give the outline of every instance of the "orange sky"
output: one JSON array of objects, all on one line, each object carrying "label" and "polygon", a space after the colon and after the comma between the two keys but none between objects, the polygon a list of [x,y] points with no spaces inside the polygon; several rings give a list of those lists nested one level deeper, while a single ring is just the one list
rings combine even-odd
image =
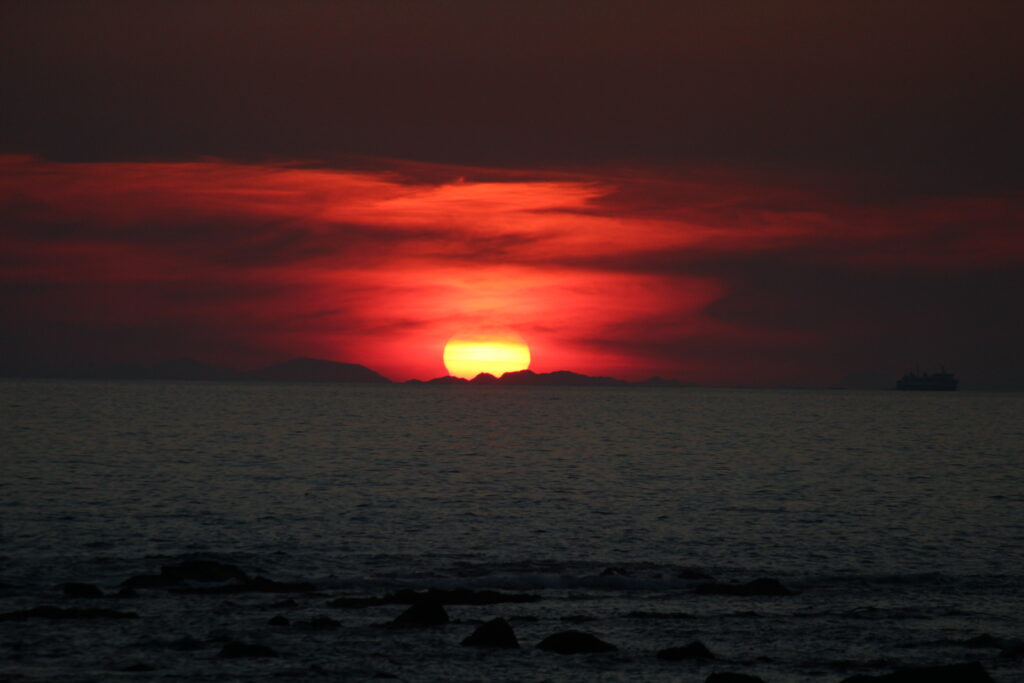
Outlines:
[{"label": "orange sky", "polygon": [[[747,384],[795,383],[830,384],[849,372],[874,367],[886,346],[890,365],[911,362],[918,336],[900,340],[903,292],[893,287],[936,287],[981,270],[1019,272],[1024,246],[1019,230],[1024,214],[1020,198],[921,197],[889,203],[855,201],[803,182],[710,169],[507,170],[363,159],[356,170],[289,163],[251,164],[224,161],[67,163],[11,154],[0,159],[0,201],[7,219],[0,231],[0,273],[9,356],[41,349],[53,356],[150,361],[182,356],[245,368],[301,355],[362,363],[396,380],[444,375],[440,352],[449,337],[488,328],[513,330],[530,343],[535,371],[565,370],[638,379],[657,374],[706,383]],[[953,364],[965,343],[947,323],[953,343],[924,350]],[[920,314],[940,320],[943,305],[917,295]],[[900,285],[910,274],[918,285]]]}]

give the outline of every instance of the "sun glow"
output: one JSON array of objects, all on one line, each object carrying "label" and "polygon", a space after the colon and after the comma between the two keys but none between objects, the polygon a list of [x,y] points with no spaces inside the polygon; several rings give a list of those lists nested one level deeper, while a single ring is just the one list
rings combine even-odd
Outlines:
[{"label": "sun glow", "polygon": [[443,361],[449,375],[467,379],[471,379],[481,373],[488,373],[497,377],[507,372],[513,372],[528,369],[531,361],[530,348],[519,338],[487,338],[461,337],[457,336],[449,340],[444,349]]}]

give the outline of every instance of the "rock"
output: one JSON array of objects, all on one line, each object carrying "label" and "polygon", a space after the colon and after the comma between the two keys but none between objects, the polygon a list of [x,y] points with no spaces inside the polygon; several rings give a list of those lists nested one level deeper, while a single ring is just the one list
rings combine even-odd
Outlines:
[{"label": "rock", "polygon": [[[531,594],[504,593],[492,590],[476,590],[461,588],[447,590],[443,589],[429,589],[422,595],[413,593],[412,601],[416,601],[423,597],[434,600],[443,605],[471,605],[482,606],[506,603],[518,603],[535,602],[541,600],[540,596]],[[405,598],[410,597],[406,593]]]},{"label": "rock", "polygon": [[202,594],[215,595],[249,593],[287,593],[310,592],[316,590],[312,583],[304,582],[279,582],[260,576],[237,583],[231,583],[223,585],[200,587],[191,587],[173,588],[173,592],[185,594]]},{"label": "rock", "polygon": [[608,567],[601,572],[600,576],[630,576],[629,572],[624,568],[620,567]]},{"label": "rock", "polygon": [[763,679],[759,677],[740,673],[728,672],[718,672],[710,674],[705,680],[705,683],[766,683]]},{"label": "rock", "polygon": [[30,618],[63,619],[70,620],[95,619],[115,619],[138,618],[138,614],[134,612],[122,612],[114,610],[99,608],[63,608],[51,606],[40,606],[25,610],[21,610],[0,614],[0,621],[24,621]]},{"label": "rock", "polygon": [[714,582],[702,584],[695,587],[695,593],[703,595],[759,596],[785,596],[796,594],[784,586],[778,580],[771,578],[759,578],[745,584],[734,584]]},{"label": "rock", "polygon": [[61,584],[60,588],[66,597],[83,598],[99,598],[103,597],[103,593],[100,588],[93,584],[73,582]]},{"label": "rock", "polygon": [[676,577],[688,580],[713,580],[712,576],[698,570],[690,568],[683,568]]},{"label": "rock", "polygon": [[1015,642],[1005,645],[999,654],[999,657],[1004,658],[1019,659],[1024,658],[1024,642]]},{"label": "rock", "polygon": [[702,659],[714,659],[715,657],[707,647],[699,641],[694,641],[684,646],[673,647],[660,650],[656,655],[658,659],[667,660]]},{"label": "rock", "polygon": [[869,676],[859,675],[844,679],[842,683],[993,683],[992,679],[982,665],[978,662],[967,662],[947,665],[907,668],[888,674],[877,676]]},{"label": "rock", "polygon": [[461,643],[464,646],[491,648],[519,648],[518,640],[512,628],[506,620],[499,617],[480,625],[472,634],[464,639]]},{"label": "rock", "polygon": [[277,657],[278,653],[272,647],[256,644],[248,644],[233,640],[229,640],[223,647],[218,656],[224,658],[248,658],[271,657]]},{"label": "rock", "polygon": [[268,625],[275,626],[287,626],[291,623],[287,618],[282,615],[277,615],[272,618],[268,620]]},{"label": "rock", "polygon": [[155,667],[145,663],[137,663],[120,669],[120,671],[129,673],[140,672],[151,672],[156,670]]},{"label": "rock", "polygon": [[337,597],[326,604],[334,608],[343,608],[358,609],[389,604],[394,604],[381,597]]},{"label": "rock", "polygon": [[341,597],[329,602],[329,606],[339,608],[361,608],[393,604],[405,604],[410,605],[425,599],[433,600],[442,605],[469,605],[484,606],[505,603],[522,603],[539,601],[541,596],[530,594],[505,593],[492,590],[475,590],[463,588],[454,589],[432,589],[422,592],[404,589],[378,597]]},{"label": "rock", "polygon": [[410,627],[441,625],[449,623],[450,619],[443,606],[434,600],[423,599],[413,604],[389,624],[390,626],[401,627],[412,626]]},{"label": "rock", "polygon": [[960,642],[964,647],[975,648],[998,648],[1002,647],[1003,640],[986,633]]},{"label": "rock", "polygon": [[168,648],[173,650],[182,651],[192,651],[202,649],[205,647],[203,642],[189,636],[184,637],[168,643]]},{"label": "rock", "polygon": [[696,619],[695,615],[682,612],[658,612],[634,611],[624,615],[628,618],[641,619]]},{"label": "rock", "polygon": [[618,650],[616,646],[601,640],[592,634],[574,630],[570,630],[553,634],[544,639],[536,646],[540,649],[563,654],[598,653]]},{"label": "rock", "polygon": [[244,582],[249,580],[249,576],[239,568],[233,565],[209,560],[188,560],[176,565],[166,565],[161,567],[161,576],[170,583],[176,584],[185,581],[191,581],[211,583],[215,582],[236,581]]},{"label": "rock", "polygon": [[174,584],[168,578],[160,575],[142,574],[130,577],[121,583],[122,589],[137,589],[164,588]]},{"label": "rock", "polygon": [[124,586],[117,592],[116,597],[119,598],[136,598],[140,596],[134,589],[130,587]]},{"label": "rock", "polygon": [[259,606],[259,609],[271,610],[276,609],[284,609],[295,608],[299,605],[293,598],[289,598],[287,599]]},{"label": "rock", "polygon": [[296,627],[302,630],[313,631],[332,630],[340,627],[341,623],[334,619],[325,615],[319,615],[307,621],[296,622]]},{"label": "rock", "polygon": [[307,582],[283,582],[271,580],[261,576],[258,576],[251,580],[241,584],[242,592],[290,593],[294,593],[311,592],[315,590],[315,586],[311,583]]}]

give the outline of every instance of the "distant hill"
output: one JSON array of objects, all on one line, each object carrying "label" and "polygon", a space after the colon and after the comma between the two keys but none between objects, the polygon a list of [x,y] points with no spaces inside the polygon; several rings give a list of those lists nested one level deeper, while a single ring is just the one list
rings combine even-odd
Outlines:
[{"label": "distant hill", "polygon": [[180,358],[147,365],[127,363],[110,363],[106,364],[90,362],[76,364],[48,365],[14,368],[0,368],[0,376],[34,378],[109,380],[137,380],[230,381],[251,380],[262,381],[391,383],[389,379],[362,365],[307,358],[297,358],[264,368],[247,372],[215,366],[188,358]]},{"label": "distant hill", "polygon": [[459,384],[511,386],[603,386],[616,387],[633,386],[656,387],[681,387],[686,385],[676,380],[668,380],[656,377],[639,382],[630,382],[615,378],[599,376],[590,376],[569,371],[557,371],[546,373],[536,373],[529,370],[504,373],[500,378],[487,373],[482,373],[470,380],[449,376],[436,378],[425,382],[418,380],[410,380],[406,384],[422,384],[445,385]]},{"label": "distant hill", "polygon": [[140,375],[145,375],[145,378],[171,380],[230,380],[239,379],[240,373],[234,370],[218,367],[187,358],[159,362],[150,368],[140,371]]},{"label": "distant hill", "polygon": [[[88,363],[30,367],[0,368],[0,376],[76,379],[114,380],[246,381],[287,382],[362,383],[391,383],[390,379],[363,365],[302,357],[251,371],[240,371],[216,366],[187,358],[162,361],[152,365],[143,365],[128,363]],[[450,376],[439,377],[426,381],[415,379],[405,382],[410,385],[539,386],[675,387],[690,386],[677,381],[655,377],[639,382],[630,382],[612,377],[592,376],[563,370],[545,373],[524,370],[506,373],[499,377],[483,372],[471,380]]]},{"label": "distant hill", "polygon": [[307,358],[297,358],[244,374],[243,378],[265,381],[322,382],[347,382],[390,383],[389,379],[362,365]]},{"label": "distant hill", "polygon": [[469,380],[462,378],[451,376],[440,377],[429,380],[424,384],[439,384],[443,385],[456,384],[469,384]]},{"label": "distant hill", "polygon": [[536,373],[530,370],[524,370],[516,372],[505,373],[497,382],[501,384],[512,385],[547,386],[626,386],[631,384],[623,380],[607,377],[585,375],[569,371],[556,371],[548,373]]}]

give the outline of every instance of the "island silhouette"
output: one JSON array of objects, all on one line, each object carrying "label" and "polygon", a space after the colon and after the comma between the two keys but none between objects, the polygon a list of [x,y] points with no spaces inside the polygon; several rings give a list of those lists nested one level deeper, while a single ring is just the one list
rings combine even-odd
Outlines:
[{"label": "island silhouette", "polygon": [[[391,384],[396,382],[364,365],[303,357],[298,357],[251,371],[242,371],[217,366],[188,358],[161,361],[150,365],[127,363],[66,363],[2,369],[0,375],[15,378],[87,379],[102,380],[246,381],[277,382],[359,383]],[[692,386],[676,380],[653,377],[636,383],[607,376],[592,376],[564,370],[544,373],[522,370],[505,373],[499,377],[484,372],[471,379],[447,376],[426,380],[412,379],[403,383],[409,385],[591,386],[623,387],[633,386],[664,387]]]}]

